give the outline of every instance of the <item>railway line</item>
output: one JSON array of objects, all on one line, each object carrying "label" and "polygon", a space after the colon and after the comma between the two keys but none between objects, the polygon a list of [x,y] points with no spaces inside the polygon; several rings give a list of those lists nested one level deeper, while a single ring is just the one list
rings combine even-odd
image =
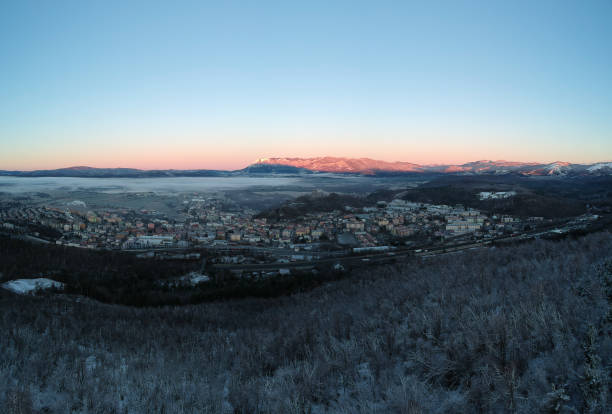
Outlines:
[{"label": "railway line", "polygon": [[[338,264],[344,266],[359,266],[386,264],[395,262],[399,259],[410,257],[428,258],[491,246],[496,244],[500,244],[525,241],[553,234],[558,230],[553,227],[516,235],[506,236],[473,242],[429,248],[420,248],[400,249],[379,253],[373,253],[357,255],[349,255],[338,257],[330,257],[313,260],[296,261],[287,263],[228,264],[214,264],[210,266],[216,270],[226,270],[239,273],[244,272],[278,271],[285,269],[307,270],[322,266],[332,266]],[[580,227],[569,226],[564,231],[567,232],[578,229]]]}]

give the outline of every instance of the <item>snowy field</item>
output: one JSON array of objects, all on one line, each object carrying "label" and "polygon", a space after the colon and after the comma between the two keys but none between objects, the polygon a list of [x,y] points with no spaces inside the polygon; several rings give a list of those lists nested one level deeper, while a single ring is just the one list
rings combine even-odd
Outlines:
[{"label": "snowy field", "polygon": [[54,288],[63,289],[64,284],[50,279],[44,278],[36,278],[34,279],[18,279],[3,283],[1,286],[3,288],[11,291],[18,294],[29,294],[34,292],[40,289],[44,290],[45,289]]}]

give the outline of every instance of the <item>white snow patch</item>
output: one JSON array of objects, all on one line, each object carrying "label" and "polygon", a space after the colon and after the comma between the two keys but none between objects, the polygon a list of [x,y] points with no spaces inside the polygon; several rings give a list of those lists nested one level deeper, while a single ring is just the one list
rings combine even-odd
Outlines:
[{"label": "white snow patch", "polygon": [[606,168],[608,168],[612,169],[612,162],[608,163],[601,163],[595,164],[586,169],[591,172],[599,170]]},{"label": "white snow patch", "polygon": [[41,290],[53,288],[63,289],[65,284],[50,279],[44,278],[36,278],[34,279],[18,279],[3,283],[1,286],[3,288],[11,291],[18,294],[27,294],[32,293],[39,289]]},{"label": "white snow patch", "polygon": [[508,191],[506,192],[480,192],[479,195],[480,200],[491,199],[502,199],[509,198],[517,194],[516,193],[515,191]]},{"label": "white snow patch", "polygon": [[195,286],[201,283],[210,282],[210,276],[201,273],[195,272],[191,272],[186,275],[177,278],[166,280],[158,282],[163,285],[171,287],[188,286]]},{"label": "white snow patch", "polygon": [[85,367],[88,373],[89,372],[90,373],[94,371],[98,365],[97,360],[95,355],[90,355],[92,356],[87,357],[85,361]]},{"label": "white snow patch", "polygon": [[557,163],[553,163],[548,166],[548,170],[547,174],[550,175],[566,175],[570,168],[569,166]]},{"label": "white snow patch", "polygon": [[197,284],[210,281],[210,277],[206,275],[193,272],[189,274],[191,284],[195,286]]}]

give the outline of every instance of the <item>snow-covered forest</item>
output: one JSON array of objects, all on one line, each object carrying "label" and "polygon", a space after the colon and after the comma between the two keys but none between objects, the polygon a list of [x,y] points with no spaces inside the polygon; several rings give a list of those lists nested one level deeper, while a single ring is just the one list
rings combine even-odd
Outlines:
[{"label": "snow-covered forest", "polygon": [[537,241],[525,244],[438,257],[430,261],[419,259],[392,266],[364,269],[345,279],[320,286],[310,291],[271,299],[242,299],[177,307],[139,308],[111,305],[66,295],[19,296],[6,291],[0,293],[0,402],[1,412],[28,413],[390,413],[606,413],[612,403],[610,374],[612,358],[612,234],[601,233],[559,241]]}]

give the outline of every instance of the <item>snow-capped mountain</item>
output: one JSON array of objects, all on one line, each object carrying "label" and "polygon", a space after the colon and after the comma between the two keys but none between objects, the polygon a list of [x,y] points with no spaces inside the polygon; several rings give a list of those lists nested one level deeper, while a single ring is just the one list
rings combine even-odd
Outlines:
[{"label": "snow-capped mountain", "polygon": [[570,174],[575,170],[582,170],[583,166],[575,164],[570,164],[570,163],[558,161],[550,164],[540,165],[536,165],[522,172],[526,175],[534,175],[541,176],[545,175],[552,176],[564,176]]},{"label": "snow-capped mountain", "polygon": [[607,162],[609,163],[600,163],[594,164],[588,167],[587,170],[591,173],[603,173],[612,174],[612,162]]},{"label": "snow-capped mountain", "polygon": [[436,173],[469,175],[476,174],[516,174],[528,176],[573,176],[596,175],[612,175],[612,163],[600,163],[588,165],[563,162],[559,161],[547,164],[543,163],[527,163],[499,160],[495,161],[489,160],[482,160],[461,164],[439,165],[422,165],[406,162],[391,162],[375,160],[367,158],[316,157],[314,158],[265,158],[259,159],[252,165],[265,166],[282,166],[299,168],[303,170],[318,172],[347,173],[355,173],[368,175],[387,172],[416,173]]},{"label": "snow-capped mountain", "polygon": [[80,166],[51,170],[19,171],[0,171],[0,176],[31,177],[76,177],[99,178],[145,178],[168,177],[204,177],[211,176],[218,177],[263,174],[312,174],[317,172],[367,175],[396,174],[443,174],[466,175],[502,175],[511,174],[523,176],[556,176],[560,177],[593,176],[612,176],[612,162],[603,162],[592,164],[575,164],[559,161],[551,163],[528,163],[497,160],[481,160],[462,164],[422,165],[406,162],[392,162],[363,158],[323,157],[314,158],[262,158],[243,169],[233,171],[221,170],[143,170],[128,168],[96,168]]},{"label": "snow-capped mountain", "polygon": [[258,159],[255,164],[258,165],[280,165],[289,166],[320,172],[353,173],[369,174],[379,171],[412,172],[423,172],[423,167],[416,164],[405,162],[389,162],[364,158],[318,157],[314,158],[268,158]]}]

